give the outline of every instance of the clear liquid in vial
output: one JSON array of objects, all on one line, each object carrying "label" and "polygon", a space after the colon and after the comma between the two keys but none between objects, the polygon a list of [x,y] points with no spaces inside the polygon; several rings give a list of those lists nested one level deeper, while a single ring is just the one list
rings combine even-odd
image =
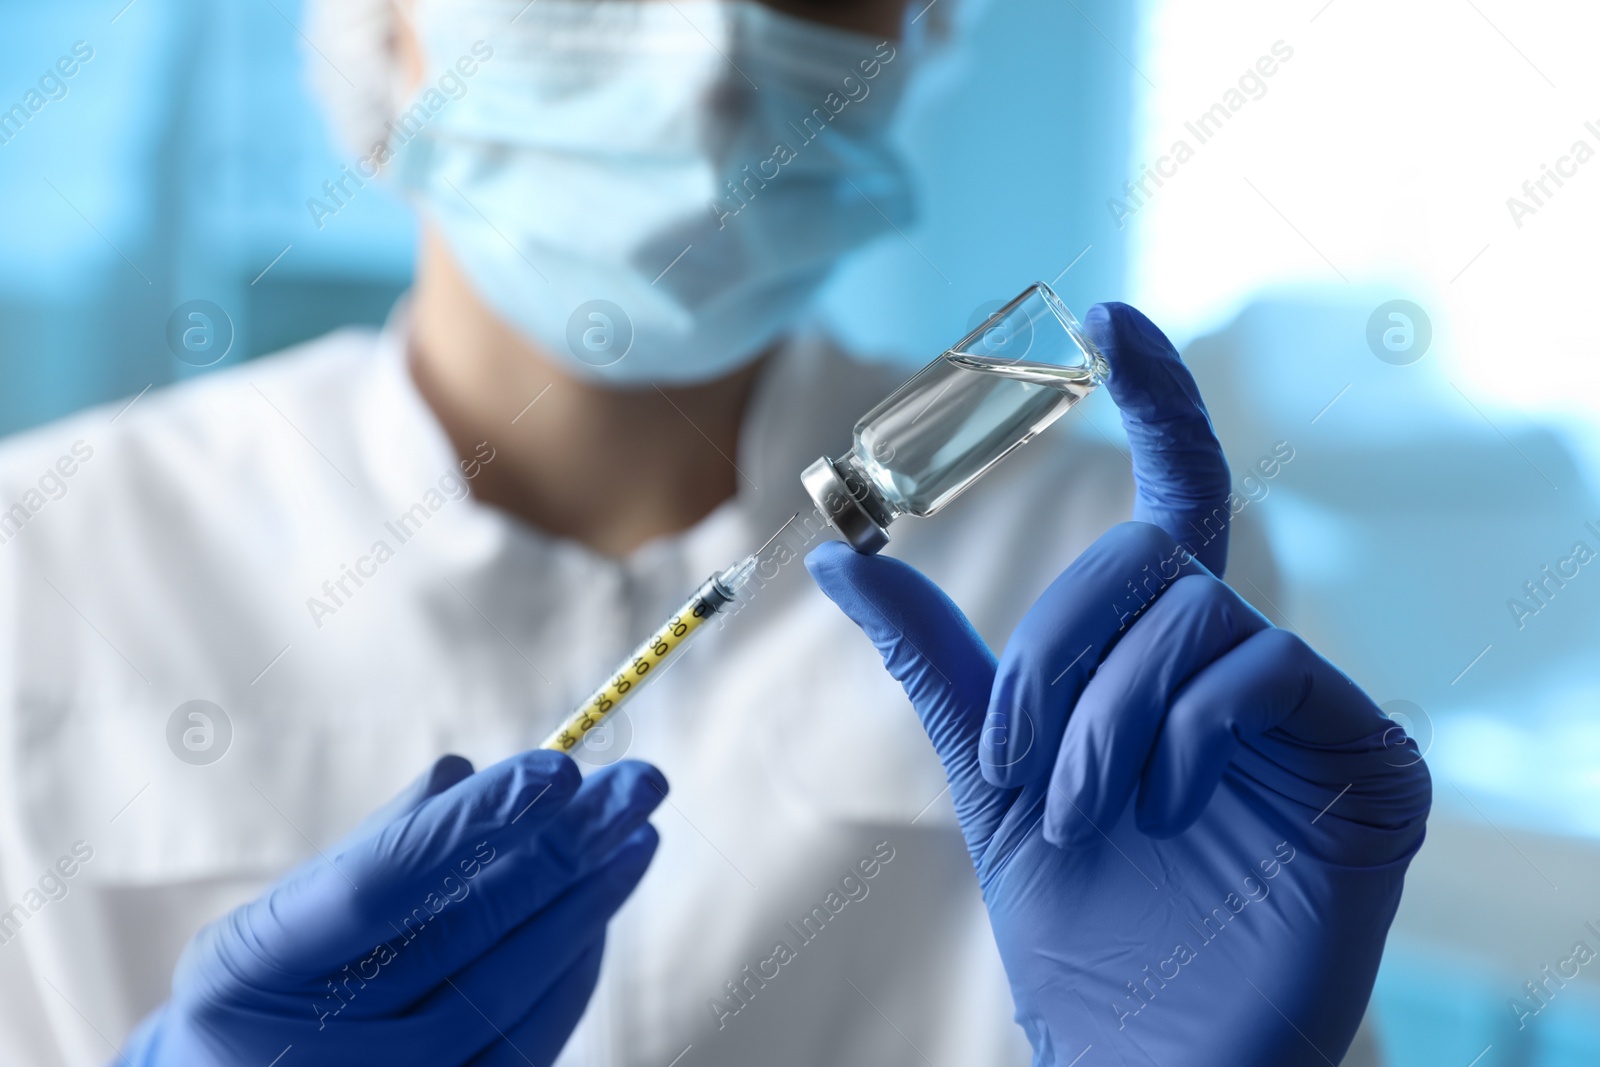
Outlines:
[{"label": "clear liquid in vial", "polygon": [[857,427],[855,450],[858,461],[887,499],[903,512],[923,516],[936,512],[1008,453],[1060,418],[1101,383],[1094,366],[1066,367],[1007,360],[948,351],[866,416]]}]

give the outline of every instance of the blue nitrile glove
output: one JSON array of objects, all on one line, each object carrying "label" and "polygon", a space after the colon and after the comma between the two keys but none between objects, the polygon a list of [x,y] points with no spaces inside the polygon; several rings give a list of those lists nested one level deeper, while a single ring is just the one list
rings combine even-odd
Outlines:
[{"label": "blue nitrile glove", "polygon": [[929,580],[894,558],[859,555],[836,541],[819,546],[806,562],[821,587],[871,638],[909,695],[941,759],[1024,1026],[1039,1065],[1273,1066],[1338,1064],[1364,1012],[1407,865],[1422,841],[1432,787],[1415,745],[1347,678],[1292,634],[1273,627],[1173,540],[1197,541],[1193,519],[1220,504],[1228,488],[1221,454],[1189,375],[1158,331],[1131,308],[1116,305],[1087,319],[1112,363],[1111,387],[1128,423],[1145,522],[1124,523],[1105,534],[1049,587],[1013,633],[998,664],[957,607]]},{"label": "blue nitrile glove", "polygon": [[1083,326],[1105,356],[1112,371],[1105,385],[1118,407],[1129,443],[1137,492],[1132,519],[1159,526],[1187,545],[1192,555],[1220,578],[1225,568],[1228,546],[1230,472],[1194,379],[1165,335],[1143,314],[1129,305],[1113,302],[1091,306]]},{"label": "blue nitrile glove", "polygon": [[646,818],[666,794],[666,784],[657,769],[638,762],[619,762],[583,780],[567,756],[535,749],[474,774],[467,760],[447,755],[413,786],[342,842],[195,936],[175,970],[172,998],[131,1036],[123,1061],[140,1067],[206,1065],[328,1064],[549,1065],[581,1016],[596,982],[607,920],[639,882],[658,841]]}]

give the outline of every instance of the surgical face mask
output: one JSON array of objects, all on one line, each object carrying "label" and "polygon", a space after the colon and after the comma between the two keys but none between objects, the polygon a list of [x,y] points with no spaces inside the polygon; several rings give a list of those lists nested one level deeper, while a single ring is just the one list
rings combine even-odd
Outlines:
[{"label": "surgical face mask", "polygon": [[391,128],[397,178],[436,224],[483,300],[529,339],[593,379],[630,383],[690,383],[714,379],[753,359],[791,324],[845,253],[911,218],[908,170],[886,141],[909,63],[894,43],[826,27],[741,0],[418,0],[415,20],[433,71]]}]

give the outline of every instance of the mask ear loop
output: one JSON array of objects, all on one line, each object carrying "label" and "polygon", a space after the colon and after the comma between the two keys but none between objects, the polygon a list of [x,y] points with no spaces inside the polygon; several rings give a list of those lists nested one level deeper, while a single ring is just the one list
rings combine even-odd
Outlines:
[{"label": "mask ear loop", "polygon": [[953,5],[961,3],[971,7],[975,0],[910,0],[904,12],[899,42],[911,55],[920,57],[949,44],[955,29],[955,20],[958,16],[951,10]]},{"label": "mask ear loop", "polygon": [[[930,29],[936,16],[932,13],[941,0],[928,3],[923,0],[911,0],[903,14],[899,41],[893,43],[903,47],[912,55],[920,55],[925,53],[932,37],[943,34]],[[953,2],[953,0],[942,0],[942,2]]]}]

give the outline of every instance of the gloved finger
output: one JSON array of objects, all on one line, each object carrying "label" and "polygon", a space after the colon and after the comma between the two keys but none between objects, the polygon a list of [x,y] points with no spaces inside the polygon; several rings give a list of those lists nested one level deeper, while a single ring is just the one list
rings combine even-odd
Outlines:
[{"label": "gloved finger", "polygon": [[[567,888],[565,892],[445,981],[441,972],[431,993],[407,1012],[430,1016],[441,1028],[468,1035],[483,1028],[485,1019],[501,1032],[521,1021],[539,1000],[558,988],[566,971],[603,937],[607,922],[636,887],[654,855],[659,840],[653,826],[640,826],[601,867]],[[480,1047],[493,1043],[494,1030],[485,1031]]]},{"label": "gloved finger", "polygon": [[[362,1050],[367,1054],[358,1062],[397,1063],[463,1062],[463,1057],[473,1056],[472,1063],[505,1061],[494,1058],[508,1036],[531,1057],[536,1049],[545,1050],[542,1058],[531,1062],[550,1064],[578,1020],[595,986],[604,943],[603,931],[579,947],[575,960],[563,971],[538,972],[545,976],[543,997],[511,1024],[499,1023],[446,984],[428,1010],[412,1010],[400,1015],[361,1016],[355,1010],[376,986],[344,973],[335,989],[310,1005],[315,1015],[291,1024],[281,1016],[264,1020],[268,1031],[255,1042],[258,1051],[303,1040],[305,1023],[315,1020],[318,1025],[310,1040],[314,1046],[318,1033],[337,1033],[340,1048]],[[304,997],[280,998],[282,1015],[297,1014],[303,1010]],[[221,1047],[209,1062],[241,1062]],[[382,981],[381,971],[372,971],[374,984]]]},{"label": "gloved finger", "polygon": [[585,947],[583,953],[557,980],[552,987],[527,1015],[469,1062],[469,1067],[525,1067],[529,1064],[542,1065],[552,1064],[580,1019],[596,986],[603,956],[604,939],[603,935]]},{"label": "gloved finger", "polygon": [[664,774],[653,765],[637,760],[619,760],[592,773],[566,807],[555,815],[544,832],[523,846],[553,882],[569,882],[588,873],[651,815],[665,799],[670,789]]},{"label": "gloved finger", "polygon": [[408,813],[430,798],[443,792],[474,773],[474,768],[470,761],[458,755],[446,754],[438,759],[415,780],[388,802],[364,818],[352,832],[330,851],[335,852],[341,851],[402,815]]},{"label": "gloved finger", "polygon": [[890,674],[902,684],[944,766],[958,817],[975,864],[1005,812],[1008,795],[985,782],[979,765],[977,744],[995,668],[993,655],[957,606],[930,580],[906,564],[893,558],[856,553],[841,542],[827,541],[806,557],[806,566],[824,593],[874,642]]},{"label": "gloved finger", "polygon": [[1068,849],[1093,841],[1116,822],[1132,799],[1174,696],[1197,673],[1251,635],[1269,627],[1268,621],[1215,577],[1200,574],[1181,577],[1143,614],[1105,659],[1084,690],[1068,722],[1051,782],[1043,826],[1045,839]]},{"label": "gloved finger", "polygon": [[1044,779],[1055,764],[1071,711],[1103,658],[1144,609],[1180,577],[1205,572],[1164,530],[1146,523],[1132,522],[1118,525],[1099,538],[1048,587],[1017,626],[1001,656],[988,705],[987,727],[980,740],[979,756],[984,777],[992,784],[1013,789]]},{"label": "gloved finger", "polygon": [[346,848],[305,867],[260,898],[231,914],[227,921],[258,950],[232,963],[235,977],[268,989],[283,985],[287,976],[314,976],[330,972],[394,936],[390,923],[440,893],[441,878],[472,858],[480,843],[491,849],[504,848],[537,834],[577,792],[581,779],[574,762],[560,753],[538,750],[520,754],[466,778]]},{"label": "gloved finger", "polygon": [[[1351,680],[1294,634],[1270,627],[1252,636],[1199,672],[1174,701],[1146,772],[1137,807],[1141,829],[1161,837],[1179,834],[1198,818],[1230,766],[1280,799],[1297,801],[1305,814],[1305,833],[1334,832],[1348,820],[1363,826],[1371,853],[1356,858],[1357,866],[1391,863],[1419,845],[1431,795],[1431,783],[1414,741],[1394,733],[1398,729]],[[1282,743],[1266,743],[1263,735],[1273,729]]]},{"label": "gloved finger", "polygon": [[626,759],[595,772],[535,838],[481,854],[474,875],[468,879],[462,871],[451,871],[451,881],[436,883],[432,902],[421,896],[391,920],[384,940],[408,943],[404,959],[394,969],[379,1000],[405,1003],[436,985],[443,974],[452,974],[491,950],[513,931],[598,871],[611,865],[624,847],[636,847],[639,834],[649,838],[653,852],[654,832],[645,821],[666,796],[667,783],[656,767]]},{"label": "gloved finger", "polygon": [[1119,409],[1129,441],[1137,490],[1134,519],[1160,526],[1189,549],[1214,575],[1223,576],[1227,559],[1230,481],[1229,468],[1194,379],[1165,335],[1143,313],[1124,303],[1108,303],[1092,306],[1085,318],[1085,330],[1104,353],[1111,372],[1105,385]]},{"label": "gloved finger", "polygon": [[386,826],[369,839],[333,861],[359,889],[359,902],[366,911],[391,912],[396,903],[412,901],[411,882],[433,879],[441,868],[450,866],[478,841],[487,841],[494,847],[508,847],[536,837],[561,813],[583,784],[574,762],[546,750],[530,750],[511,757],[465,779]]},{"label": "gloved finger", "polygon": [[[370,813],[336,844],[324,851],[330,855],[343,853],[360,841],[371,836],[396,819],[414,810],[425,801],[449,788],[474,773],[472,763],[459,755],[446,754],[436,760],[420,775],[382,806]],[[316,877],[315,868],[328,862],[321,856],[302,864],[290,877]]]}]

